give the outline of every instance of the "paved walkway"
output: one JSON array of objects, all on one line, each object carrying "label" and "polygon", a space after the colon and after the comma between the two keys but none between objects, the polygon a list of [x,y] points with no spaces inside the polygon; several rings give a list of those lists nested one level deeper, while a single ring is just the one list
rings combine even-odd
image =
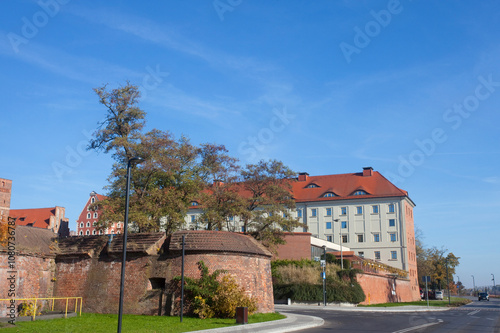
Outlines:
[{"label": "paved walkway", "polygon": [[440,307],[412,306],[384,307],[358,307],[328,306],[326,307],[314,305],[275,305],[275,310],[287,316],[286,319],[268,322],[244,325],[198,331],[195,332],[216,332],[227,333],[231,332],[244,333],[280,333],[291,332],[323,325],[323,319],[318,317],[288,313],[298,309],[303,310],[331,311],[375,312],[411,312],[434,311],[446,311],[450,308]]}]

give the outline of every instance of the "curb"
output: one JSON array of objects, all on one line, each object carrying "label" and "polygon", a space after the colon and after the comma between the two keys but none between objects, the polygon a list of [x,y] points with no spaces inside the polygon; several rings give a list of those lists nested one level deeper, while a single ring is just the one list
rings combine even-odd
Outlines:
[{"label": "curb", "polygon": [[196,331],[192,332],[208,332],[206,333],[214,332],[221,333],[228,332],[249,333],[253,332],[268,333],[279,333],[296,331],[320,326],[324,324],[324,320],[321,318],[312,316],[286,313],[281,313],[288,318],[278,320],[259,323],[227,327]]}]

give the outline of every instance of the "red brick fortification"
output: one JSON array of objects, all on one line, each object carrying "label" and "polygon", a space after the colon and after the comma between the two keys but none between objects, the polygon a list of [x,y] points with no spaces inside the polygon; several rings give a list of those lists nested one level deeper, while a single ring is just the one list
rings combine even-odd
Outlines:
[{"label": "red brick fortification", "polygon": [[357,279],[365,293],[366,297],[365,301],[360,304],[374,304],[394,302],[407,302],[414,301],[410,280],[406,279],[396,278],[385,275],[381,275],[368,273],[357,274]]}]

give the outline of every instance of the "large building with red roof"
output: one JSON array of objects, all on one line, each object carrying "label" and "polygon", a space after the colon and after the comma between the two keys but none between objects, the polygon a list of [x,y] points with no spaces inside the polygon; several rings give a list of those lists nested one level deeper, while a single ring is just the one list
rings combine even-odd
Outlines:
[{"label": "large building with red roof", "polygon": [[123,222],[118,222],[114,223],[107,228],[103,230],[98,230],[96,227],[101,211],[100,209],[94,210],[91,207],[91,205],[97,202],[104,200],[106,197],[102,195],[98,194],[94,191],[92,191],[84,207],[81,212],[77,221],[77,235],[86,235],[117,234],[121,233]]},{"label": "large building with red roof", "polygon": [[69,219],[65,217],[65,207],[56,206],[55,207],[43,208],[21,209],[10,209],[9,217],[16,218],[16,225],[33,227],[52,230],[50,231],[63,237],[69,236]]},{"label": "large building with red roof", "polygon": [[[359,256],[386,264],[407,271],[413,285],[418,287],[413,214],[414,202],[410,199],[408,192],[397,187],[371,167],[366,167],[362,172],[319,176],[311,176],[306,173],[300,173],[297,179],[292,185],[293,196],[296,202],[296,210],[289,213],[297,217],[307,228],[297,228],[294,232],[310,232],[313,237],[345,246]],[[190,210],[186,220],[189,229],[197,229],[197,216],[203,211],[195,205]],[[236,216],[233,221],[235,230],[241,230]]]}]

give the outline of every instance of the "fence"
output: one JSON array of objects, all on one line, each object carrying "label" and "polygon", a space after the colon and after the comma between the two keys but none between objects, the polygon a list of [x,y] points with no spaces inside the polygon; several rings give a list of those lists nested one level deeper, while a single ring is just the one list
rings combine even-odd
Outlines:
[{"label": "fence", "polygon": [[5,301],[11,302],[14,301],[34,301],[34,307],[32,315],[32,320],[34,321],[36,317],[38,301],[52,301],[51,307],[51,311],[54,311],[54,307],[56,300],[66,300],[65,307],[65,312],[64,317],[67,317],[69,301],[71,300],[75,300],[75,307],[74,312],[77,313],[78,307],[78,303],[80,302],[79,312],[79,316],[81,316],[83,300],[82,297],[50,297],[46,298],[24,298],[4,299],[0,299],[0,302]]}]

